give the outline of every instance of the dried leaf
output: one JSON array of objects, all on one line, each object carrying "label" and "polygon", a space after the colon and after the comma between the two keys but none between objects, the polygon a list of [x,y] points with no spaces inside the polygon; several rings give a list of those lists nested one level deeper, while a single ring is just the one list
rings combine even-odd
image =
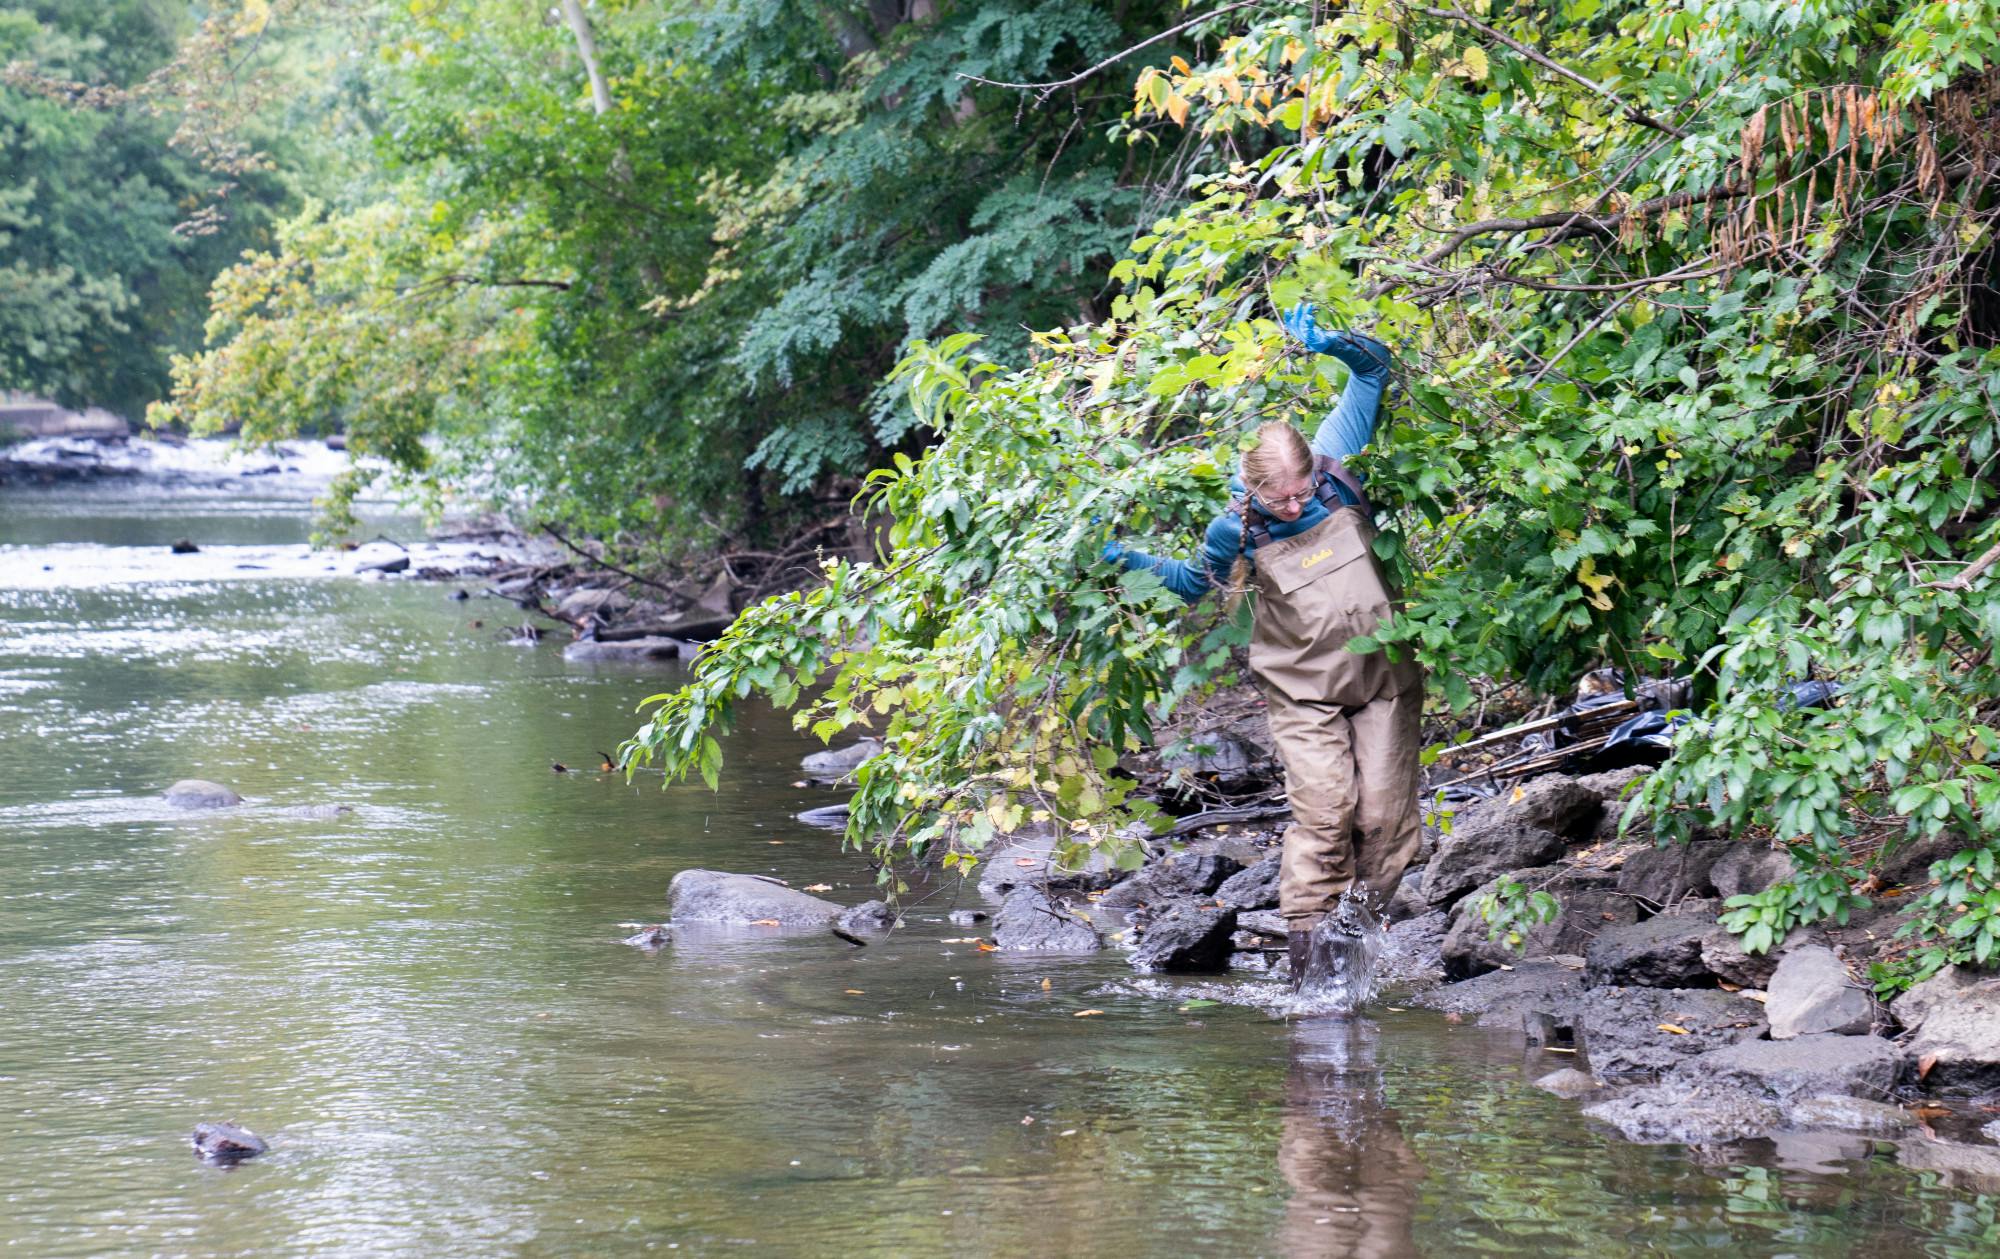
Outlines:
[{"label": "dried leaf", "polygon": [[1689,1029],[1673,1023],[1661,1022],[1658,1026],[1658,1030],[1678,1035],[1690,1035]]},{"label": "dried leaf", "polygon": [[1018,867],[1026,868],[1034,866],[1039,863],[1037,858],[1029,857],[1019,857],[1014,860],[1014,864]]},{"label": "dried leaf", "polygon": [[1743,991],[1741,985],[1719,980],[1717,985],[1719,989],[1728,992],[1734,993]]},{"label": "dried leaf", "polygon": [[855,989],[844,989],[845,995],[864,995],[866,990]]},{"label": "dried leaf", "polygon": [[1052,987],[1051,981],[1047,978],[1040,980],[1040,988],[1044,991],[1050,991]]},{"label": "dried leaf", "polygon": [[1924,1055],[1919,1059],[1917,1077],[1920,1081],[1924,1079],[1936,1065],[1938,1059],[1936,1054]]},{"label": "dried leaf", "polygon": [[809,892],[820,892],[833,890],[831,884],[819,883],[817,884],[807,885],[803,890]]},{"label": "dried leaf", "polygon": [[998,946],[987,940],[979,940],[976,947],[981,951],[998,951]]},{"label": "dried leaf", "polygon": [[1100,1009],[1089,1009],[1077,1012],[1072,1016],[1078,1018],[1101,1015],[1105,1012]]},{"label": "dried leaf", "polygon": [[778,919],[772,918],[752,920],[748,925],[757,926],[769,926],[774,927],[782,925]]}]

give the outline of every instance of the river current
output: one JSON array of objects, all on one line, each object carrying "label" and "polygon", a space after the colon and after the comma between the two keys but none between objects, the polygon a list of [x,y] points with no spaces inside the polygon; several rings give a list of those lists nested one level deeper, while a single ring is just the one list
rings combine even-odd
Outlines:
[{"label": "river current", "polygon": [[[27,1255],[1186,1255],[2000,1254],[2000,1197],[1901,1166],[1890,1145],[1820,1135],[1702,1150],[1627,1145],[1528,1083],[1571,1059],[1382,999],[1355,1018],[1288,1021],[1220,998],[1261,978],[1135,983],[1123,956],[1043,957],[982,954],[944,913],[978,896],[946,888],[913,905],[905,929],[867,949],[818,934],[704,933],[651,954],[619,943],[635,924],[660,920],[672,874],[693,865],[773,875],[851,904],[873,895],[866,866],[792,815],[837,797],[794,786],[798,758],[818,746],[762,712],[730,738],[721,793],[597,771],[671,671],[565,665],[557,643],[509,645],[520,611],[491,597],[451,601],[452,585],[344,577],[304,551],[308,507],[294,496],[178,492],[135,482],[0,493],[0,1253]],[[227,1171],[196,1162],[186,1136],[200,1120],[239,1121],[271,1141],[269,1154]],[[247,804],[221,813],[180,813],[158,794],[182,777],[228,783]],[[407,541],[415,526],[387,517],[376,525]]]}]

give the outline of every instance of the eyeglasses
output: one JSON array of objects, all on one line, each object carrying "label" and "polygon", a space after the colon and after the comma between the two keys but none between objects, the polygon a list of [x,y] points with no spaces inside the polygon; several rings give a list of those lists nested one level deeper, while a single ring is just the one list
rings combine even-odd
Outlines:
[{"label": "eyeglasses", "polygon": [[1300,493],[1281,497],[1271,497],[1261,490],[1257,496],[1269,507],[1283,509],[1301,508],[1316,498],[1316,489],[1309,489]]}]

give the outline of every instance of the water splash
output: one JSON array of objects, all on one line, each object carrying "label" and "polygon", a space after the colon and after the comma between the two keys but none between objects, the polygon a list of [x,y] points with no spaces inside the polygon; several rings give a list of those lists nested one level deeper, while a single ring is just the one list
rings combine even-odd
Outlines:
[{"label": "water splash", "polygon": [[1380,962],[1388,934],[1367,890],[1356,888],[1343,895],[1333,910],[1311,932],[1303,974],[1292,996],[1289,1013],[1294,1017],[1352,1014],[1375,996],[1380,982]]}]

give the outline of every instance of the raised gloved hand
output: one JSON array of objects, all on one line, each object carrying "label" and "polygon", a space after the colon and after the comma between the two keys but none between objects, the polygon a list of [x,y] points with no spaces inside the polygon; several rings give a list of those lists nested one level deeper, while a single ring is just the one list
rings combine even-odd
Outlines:
[{"label": "raised gloved hand", "polygon": [[1315,353],[1326,353],[1342,335],[1339,331],[1324,331],[1318,328],[1315,319],[1315,305],[1310,302],[1301,302],[1283,314],[1281,321],[1287,332],[1307,349]]}]

